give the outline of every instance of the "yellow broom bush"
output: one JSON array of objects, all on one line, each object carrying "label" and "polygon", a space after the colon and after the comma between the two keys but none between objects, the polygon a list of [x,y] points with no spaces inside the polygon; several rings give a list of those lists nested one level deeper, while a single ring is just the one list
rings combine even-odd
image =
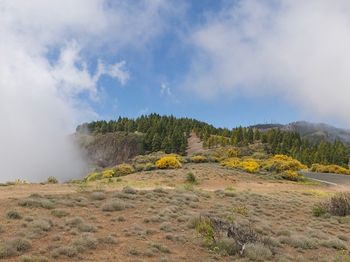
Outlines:
[{"label": "yellow broom bush", "polygon": [[255,173],[259,171],[260,167],[260,166],[256,161],[252,160],[246,160],[241,162],[241,168],[245,171],[251,173]]},{"label": "yellow broom bush", "polygon": [[328,173],[341,174],[350,175],[350,170],[346,168],[342,167],[338,165],[327,165],[317,164],[313,164],[311,168],[310,167],[310,171],[315,172],[324,173]]},{"label": "yellow broom bush", "polygon": [[263,163],[263,168],[266,170],[271,171],[282,172],[288,170],[296,171],[304,169],[307,169],[307,166],[303,165],[301,162],[291,157],[284,155],[275,155]]},{"label": "yellow broom bush", "polygon": [[161,158],[157,161],[156,162],[156,167],[159,169],[172,169],[181,168],[182,165],[181,164],[177,157],[175,156],[169,155],[171,156],[165,156]]},{"label": "yellow broom bush", "polygon": [[115,175],[113,176],[124,176],[135,172],[135,170],[132,165],[124,163],[122,164],[120,164],[116,166],[114,170],[115,170]]},{"label": "yellow broom bush", "polygon": [[229,168],[237,168],[243,170],[247,172],[254,173],[258,172],[260,168],[260,164],[254,160],[250,159],[244,160],[242,160],[238,158],[229,158],[221,162],[221,166],[222,165]]},{"label": "yellow broom bush", "polygon": [[296,172],[297,171],[288,170],[286,171],[284,171],[281,175],[282,178],[287,180],[294,181],[299,181],[303,179],[304,177]]},{"label": "yellow broom bush", "polygon": [[102,172],[102,178],[111,178],[115,176],[115,170],[113,169],[107,169],[103,171]]},{"label": "yellow broom bush", "polygon": [[208,158],[206,156],[200,155],[195,155],[197,156],[192,156],[190,159],[191,162],[198,163],[203,163],[208,162]]},{"label": "yellow broom bush", "polygon": [[102,174],[99,172],[93,172],[89,174],[85,177],[84,181],[85,180],[86,182],[90,182],[98,180],[102,178]]},{"label": "yellow broom bush", "polygon": [[221,164],[222,165],[229,168],[236,168],[240,167],[241,160],[239,158],[233,157],[231,158],[229,158],[222,161]]}]

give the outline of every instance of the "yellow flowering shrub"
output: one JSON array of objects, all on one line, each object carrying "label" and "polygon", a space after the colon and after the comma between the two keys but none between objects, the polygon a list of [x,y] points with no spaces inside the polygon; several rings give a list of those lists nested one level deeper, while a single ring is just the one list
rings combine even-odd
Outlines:
[{"label": "yellow flowering shrub", "polygon": [[114,170],[115,172],[115,176],[124,176],[135,172],[135,170],[132,165],[124,163],[122,164],[120,164],[116,166]]},{"label": "yellow flowering shrub", "polygon": [[284,171],[281,175],[282,178],[287,180],[294,181],[299,181],[303,179],[304,177],[296,172],[297,171],[288,170],[286,171]]},{"label": "yellow flowering shrub", "polygon": [[181,164],[184,160],[183,157],[177,154],[173,153],[169,154],[164,155],[164,157],[175,157]]},{"label": "yellow flowering shrub", "polygon": [[234,158],[229,158],[222,161],[221,164],[222,165],[229,168],[236,168],[240,167],[241,160],[239,158],[233,157]]},{"label": "yellow flowering shrub", "polygon": [[238,158],[229,158],[221,162],[222,165],[229,168],[236,168],[241,169],[247,172],[254,173],[258,172],[260,167],[259,163],[255,161],[250,159],[244,160],[242,160]]},{"label": "yellow flowering shrub", "polygon": [[239,156],[240,154],[240,153],[239,149],[232,147],[223,147],[215,150],[212,154],[214,158],[217,158],[221,160],[229,158],[235,158]]},{"label": "yellow flowering shrub", "polygon": [[98,172],[93,172],[89,174],[85,177],[84,181],[85,180],[86,182],[90,182],[98,180],[102,178],[102,174]]},{"label": "yellow flowering shrub", "polygon": [[246,161],[242,161],[241,166],[242,169],[247,172],[251,173],[255,173],[259,171],[260,166],[256,161],[252,160],[244,160]]},{"label": "yellow flowering shrub", "polygon": [[304,165],[299,161],[291,157],[284,155],[275,155],[264,162],[263,166],[265,170],[272,171],[282,172],[288,170],[299,171],[297,170],[307,169],[307,166]]},{"label": "yellow flowering shrub", "polygon": [[103,171],[102,172],[102,178],[111,178],[115,176],[115,170],[113,169],[107,169]]},{"label": "yellow flowering shrub", "polygon": [[161,158],[157,161],[156,162],[156,167],[159,169],[172,169],[181,168],[182,165],[181,164],[177,157],[168,155]]},{"label": "yellow flowering shrub", "polygon": [[350,175],[350,170],[346,168],[336,165],[327,165],[317,164],[313,164],[311,168],[309,169],[313,172],[326,173],[343,174]]},{"label": "yellow flowering shrub", "polygon": [[201,163],[208,162],[208,158],[206,156],[200,155],[195,155],[197,156],[192,156],[190,159],[191,162],[197,163]]}]

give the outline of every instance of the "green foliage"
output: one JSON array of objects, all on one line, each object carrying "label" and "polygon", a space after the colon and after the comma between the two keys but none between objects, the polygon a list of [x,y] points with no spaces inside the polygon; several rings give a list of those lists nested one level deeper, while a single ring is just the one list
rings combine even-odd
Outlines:
[{"label": "green foliage", "polygon": [[189,134],[193,131],[200,137],[205,148],[213,148],[229,146],[247,146],[258,142],[263,144],[267,153],[272,155],[279,154],[287,155],[292,157],[307,165],[318,163],[327,165],[334,164],[345,167],[348,162],[349,148],[339,141],[332,142],[322,141],[313,143],[306,139],[302,139],[299,133],[283,131],[279,129],[270,129],[264,133],[255,128],[249,128],[240,127],[230,130],[226,128],[216,128],[209,124],[192,119],[186,118],[176,118],[173,116],[161,116],[157,114],[151,114],[147,116],[142,116],[136,119],[123,118],[119,117],[116,121],[97,121],[83,124],[77,127],[77,132],[83,133],[87,130],[96,134],[103,134],[116,132],[143,133],[143,141],[145,152],[156,152],[160,150],[169,153],[185,154]]},{"label": "green foliage", "polygon": [[57,184],[58,182],[58,181],[54,176],[50,176],[49,178],[48,176],[47,183],[50,184]]},{"label": "green foliage", "polygon": [[332,215],[339,216],[349,216],[350,214],[350,193],[348,192],[341,192],[337,193],[328,200],[317,204],[312,209],[314,216],[318,217],[328,213]]},{"label": "green foliage", "polygon": [[196,223],[195,228],[198,233],[202,235],[204,239],[204,243],[209,246],[211,246],[214,242],[215,244],[215,233],[210,219],[202,218],[200,218]]},{"label": "green foliage", "polygon": [[185,154],[187,146],[187,138],[192,130],[195,130],[199,136],[205,129],[211,133],[217,131],[214,127],[203,122],[187,118],[176,118],[173,116],[161,116],[157,114],[151,114],[147,116],[142,116],[136,119],[123,118],[119,117],[117,121],[97,121],[83,124],[77,127],[77,132],[83,133],[87,130],[96,134],[103,134],[113,132],[118,132],[122,131],[127,132],[139,132],[144,134],[144,149],[149,152],[155,152],[161,150],[167,153],[172,153]]},{"label": "green foliage", "polygon": [[186,178],[186,182],[192,184],[197,184],[198,182],[195,175],[191,172],[189,172],[188,174],[187,172]]},{"label": "green foliage", "polygon": [[320,217],[326,214],[327,212],[327,210],[324,205],[320,204],[317,204],[313,206],[312,211],[313,215],[316,217]]},{"label": "green foliage", "polygon": [[331,197],[331,198],[329,202],[329,211],[332,215],[341,216],[346,216],[350,215],[350,193],[348,192],[340,192]]}]

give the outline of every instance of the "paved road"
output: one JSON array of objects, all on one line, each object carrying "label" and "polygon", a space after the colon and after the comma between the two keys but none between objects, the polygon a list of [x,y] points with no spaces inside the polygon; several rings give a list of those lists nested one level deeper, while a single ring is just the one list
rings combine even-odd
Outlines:
[{"label": "paved road", "polygon": [[345,185],[350,186],[350,175],[341,175],[337,174],[321,173],[303,172],[303,175],[308,178],[316,180],[320,180],[326,182],[330,183],[328,184],[341,185]]}]

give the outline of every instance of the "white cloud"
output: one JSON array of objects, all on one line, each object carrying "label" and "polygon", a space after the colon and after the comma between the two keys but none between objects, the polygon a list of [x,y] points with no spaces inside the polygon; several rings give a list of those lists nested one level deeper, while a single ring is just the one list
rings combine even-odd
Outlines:
[{"label": "white cloud", "polygon": [[[100,61],[95,72],[89,71],[87,57],[98,59],[98,53],[115,52],[126,46],[141,48],[161,32],[163,23],[160,22],[163,16],[168,14],[168,7],[165,1],[140,0],[131,5],[129,1],[123,0],[110,2],[103,0],[26,0],[5,0],[0,2],[0,114],[2,120],[0,126],[0,164],[1,168],[0,181],[19,179],[42,180],[51,175],[64,179],[75,177],[82,171],[84,164],[77,150],[67,139],[66,135],[78,122],[96,117],[96,113],[80,99],[80,95],[85,93],[93,97],[99,96],[98,79],[103,75],[108,75],[124,85],[130,77],[126,70],[124,61],[113,64],[106,64]],[[49,59],[51,53],[58,50],[58,60]]]},{"label": "white cloud", "polygon": [[169,86],[168,88],[168,84],[164,83],[161,83],[160,90],[161,97],[162,96],[172,96],[172,92],[170,88]]},{"label": "white cloud", "polygon": [[299,106],[301,111],[306,111],[322,117],[333,117],[350,125],[348,114],[350,110],[350,104],[347,99],[350,95],[350,52],[348,52],[350,44],[350,2],[345,0],[330,1],[322,0],[297,1],[293,0],[279,1],[267,1],[247,0],[231,6],[225,6],[221,13],[211,16],[206,23],[193,31],[191,37],[191,42],[197,52],[192,62],[191,70],[186,81],[186,86],[194,89],[201,95],[208,98],[215,96],[240,94],[262,96],[277,93],[287,101]]}]

